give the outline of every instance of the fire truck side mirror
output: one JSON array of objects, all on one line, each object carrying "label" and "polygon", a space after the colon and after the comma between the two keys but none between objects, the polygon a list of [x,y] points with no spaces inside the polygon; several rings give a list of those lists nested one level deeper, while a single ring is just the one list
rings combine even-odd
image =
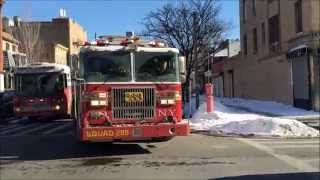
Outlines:
[{"label": "fire truck side mirror", "polygon": [[180,64],[179,69],[180,75],[180,79],[182,83],[185,83],[186,79],[186,64],[185,57],[183,56],[179,56],[179,66]]}]

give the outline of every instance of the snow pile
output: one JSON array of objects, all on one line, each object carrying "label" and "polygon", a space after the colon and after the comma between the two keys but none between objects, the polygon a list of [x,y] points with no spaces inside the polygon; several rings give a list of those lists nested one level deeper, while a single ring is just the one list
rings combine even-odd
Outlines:
[{"label": "snow pile", "polygon": [[292,106],[279,103],[270,101],[266,101],[250,100],[238,98],[218,98],[223,104],[238,107],[245,108],[252,111],[257,112],[266,113],[271,115],[284,116],[298,117],[301,116],[319,116],[319,112],[309,111],[306,110],[293,107]]},{"label": "snow pile", "polygon": [[190,120],[190,124],[192,129],[198,131],[209,131],[213,134],[230,135],[251,135],[260,136],[295,137],[315,137],[319,136],[319,131],[308,126],[296,120],[275,118],[264,116],[259,115],[236,109],[225,106],[221,103],[219,99],[215,99],[215,113],[205,113],[206,105],[204,102],[199,108],[199,109]]}]

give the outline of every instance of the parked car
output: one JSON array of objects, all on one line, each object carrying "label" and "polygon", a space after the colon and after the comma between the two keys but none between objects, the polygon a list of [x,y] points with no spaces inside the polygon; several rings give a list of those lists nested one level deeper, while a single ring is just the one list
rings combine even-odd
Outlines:
[{"label": "parked car", "polygon": [[17,96],[15,90],[6,90],[8,91],[0,92],[0,118],[5,118],[13,116],[13,97]]}]

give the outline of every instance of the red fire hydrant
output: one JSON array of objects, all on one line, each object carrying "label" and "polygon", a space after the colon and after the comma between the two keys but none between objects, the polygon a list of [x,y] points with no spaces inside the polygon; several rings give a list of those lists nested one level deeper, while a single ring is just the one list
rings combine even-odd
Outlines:
[{"label": "red fire hydrant", "polygon": [[213,96],[213,85],[211,83],[207,83],[205,86],[206,90],[206,95],[207,111],[208,113],[212,112],[214,108],[213,99],[214,101]]}]

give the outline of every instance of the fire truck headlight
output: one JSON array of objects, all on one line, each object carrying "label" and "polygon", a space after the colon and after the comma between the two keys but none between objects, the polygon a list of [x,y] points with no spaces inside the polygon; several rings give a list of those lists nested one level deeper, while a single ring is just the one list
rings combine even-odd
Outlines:
[{"label": "fire truck headlight", "polygon": [[91,100],[90,103],[91,106],[106,106],[107,105],[107,101],[105,100]]},{"label": "fire truck headlight", "polygon": [[174,99],[160,99],[160,104],[163,105],[174,105],[176,103]]},{"label": "fire truck headlight", "polygon": [[99,101],[97,100],[91,100],[90,102],[91,106],[99,106]]},{"label": "fire truck headlight", "polygon": [[161,99],[160,102],[161,105],[167,105],[168,103],[167,99]]},{"label": "fire truck headlight", "polygon": [[101,93],[98,93],[98,97],[101,98],[106,98],[107,97],[107,93],[103,92],[99,92]]},{"label": "fire truck headlight", "polygon": [[168,104],[172,105],[175,104],[175,100],[173,99],[168,99]]},{"label": "fire truck headlight", "polygon": [[56,110],[60,110],[60,107],[61,106],[57,105],[53,108]]},{"label": "fire truck headlight", "polygon": [[160,102],[161,105],[174,105],[175,104],[175,100],[173,99],[161,99]]}]

